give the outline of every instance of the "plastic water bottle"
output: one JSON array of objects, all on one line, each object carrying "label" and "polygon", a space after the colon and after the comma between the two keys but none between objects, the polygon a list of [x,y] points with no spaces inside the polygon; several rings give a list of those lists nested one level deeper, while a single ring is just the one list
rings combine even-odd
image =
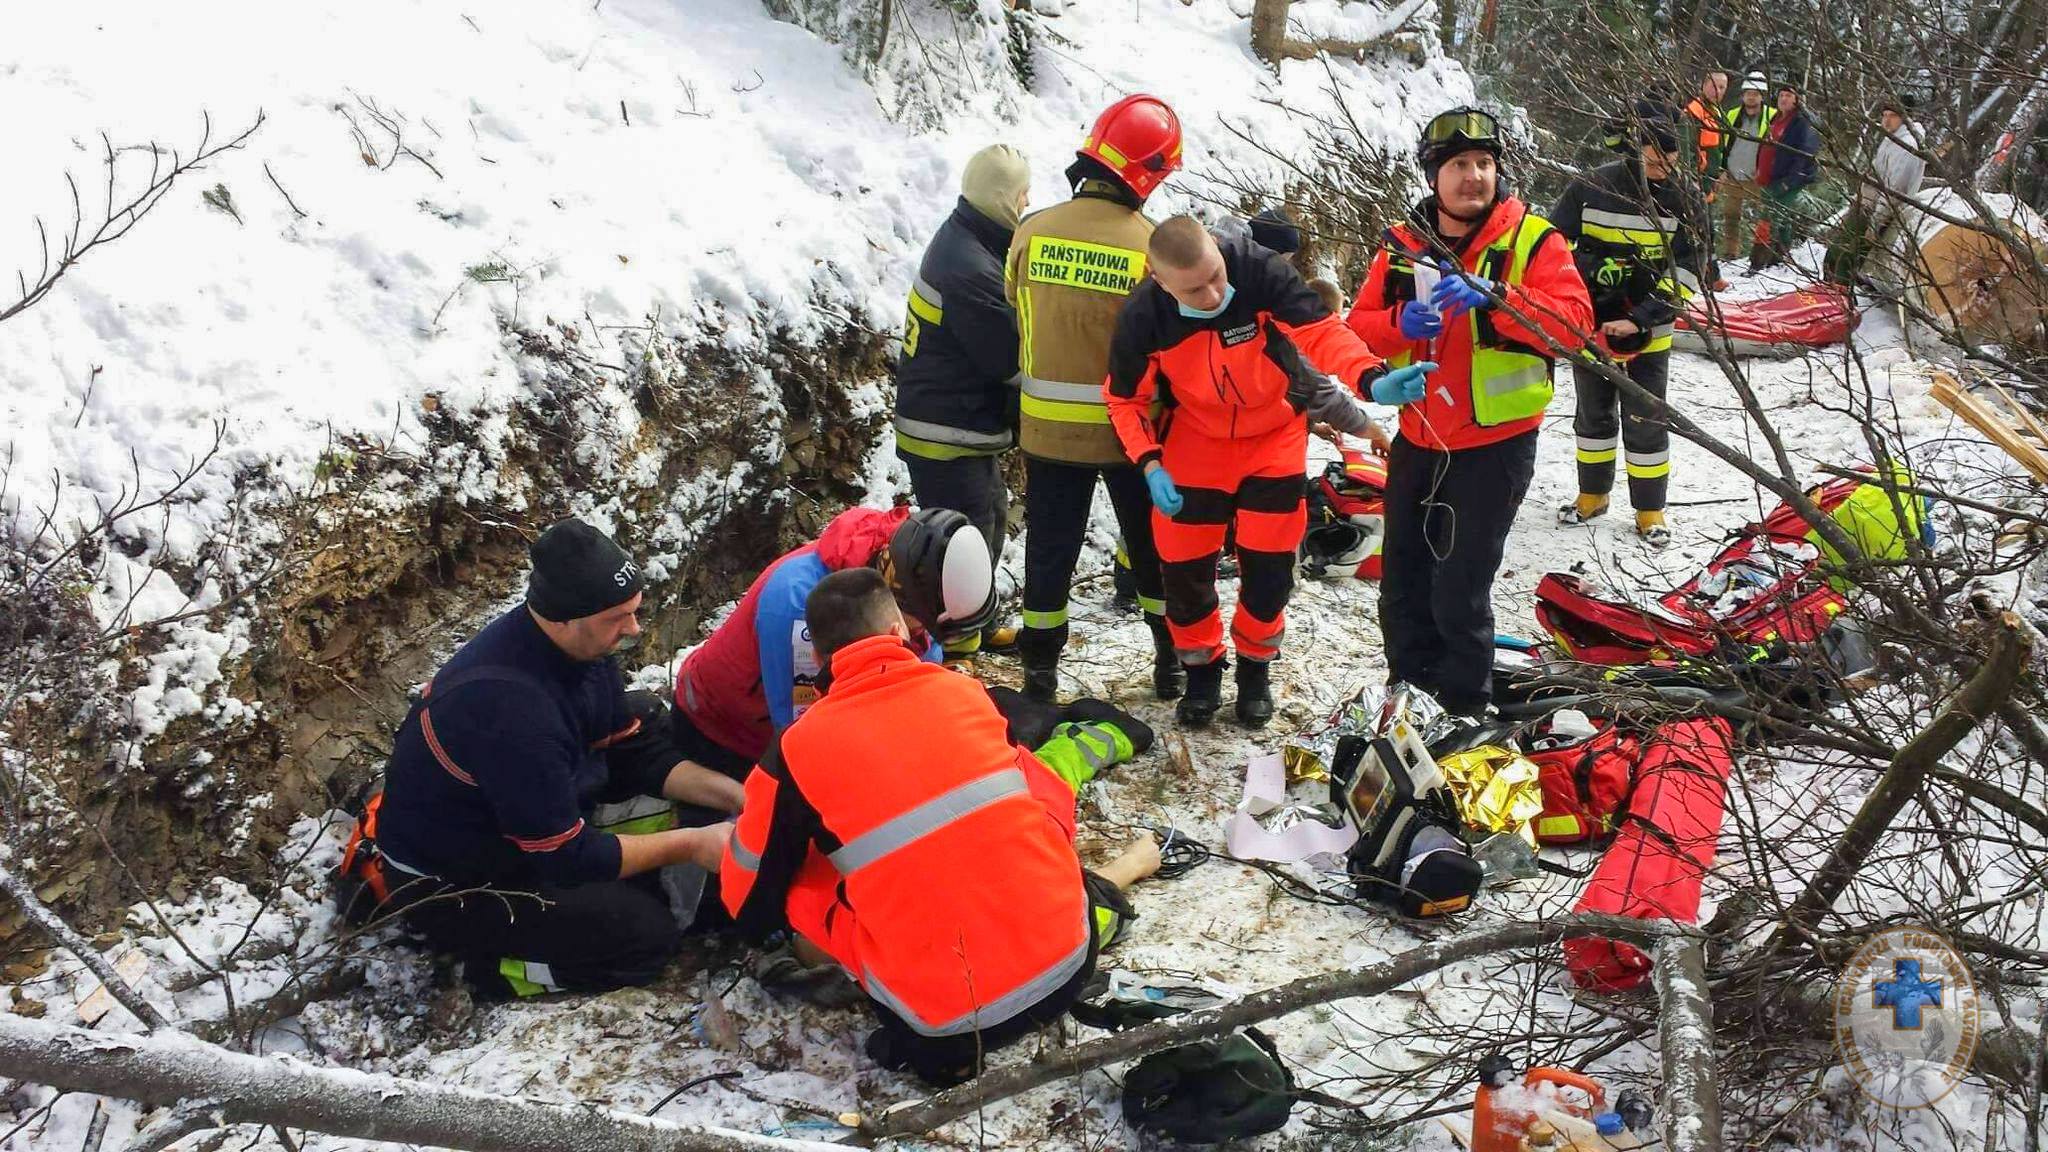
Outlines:
[{"label": "plastic water bottle", "polygon": [[[1440,269],[1434,264],[1423,260],[1415,260],[1414,265],[1414,280],[1417,303],[1435,312],[1432,302],[1433,294],[1441,279]],[[1434,359],[1438,351],[1438,337],[1426,341],[1426,358]]]}]

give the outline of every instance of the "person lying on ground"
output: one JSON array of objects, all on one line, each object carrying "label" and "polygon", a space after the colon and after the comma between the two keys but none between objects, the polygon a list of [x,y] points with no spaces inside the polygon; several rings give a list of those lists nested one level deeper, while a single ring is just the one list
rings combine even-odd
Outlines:
[{"label": "person lying on ground", "polygon": [[[572,518],[549,527],[534,543],[527,599],[474,636],[434,675],[397,731],[382,790],[358,827],[366,841],[350,851],[379,910],[400,912],[431,948],[461,958],[470,985],[489,996],[562,990],[595,992],[654,980],[678,950],[684,928],[655,874],[671,864],[715,868],[744,794],[737,781],[687,758],[669,741],[660,698],[626,691],[613,650],[640,632],[641,570],[628,554],[599,530]],[[605,831],[607,805],[636,802],[624,832]]]},{"label": "person lying on ground", "polygon": [[812,642],[831,675],[824,697],[776,739],[746,783],[746,804],[721,864],[722,895],[741,932],[759,940],[787,929],[852,975],[881,1023],[865,1047],[874,1060],[937,1084],[958,1083],[978,1073],[983,1056],[1064,1015],[1092,974],[1096,955],[1129,912],[1113,886],[1084,872],[1075,850],[1075,788],[1094,771],[1142,751],[1153,739],[1149,729],[1098,701],[1095,717],[1056,724],[1038,755],[1013,742],[1011,723],[977,681],[922,661],[908,642],[911,632],[880,574],[855,567],[824,577],[807,598]]},{"label": "person lying on ground", "polygon": [[785,554],[758,575],[733,612],[682,663],[675,686],[674,739],[688,754],[741,780],[767,750],[774,734],[786,728],[821,696],[823,667],[807,627],[805,603],[810,592],[830,573],[855,568],[879,569],[894,589],[899,608],[911,622],[912,638],[922,659],[939,661],[943,642],[980,633],[995,616],[993,575],[986,543],[964,514],[946,509],[849,509],[835,517],[816,541]]}]

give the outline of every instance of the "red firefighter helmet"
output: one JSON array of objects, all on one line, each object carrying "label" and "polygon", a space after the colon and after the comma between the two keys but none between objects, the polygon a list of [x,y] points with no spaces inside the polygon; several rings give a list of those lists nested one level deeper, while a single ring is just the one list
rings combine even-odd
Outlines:
[{"label": "red firefighter helmet", "polygon": [[1096,160],[1108,168],[1141,199],[1148,197],[1171,173],[1182,167],[1182,132],[1177,115],[1161,98],[1139,93],[1118,101],[1099,116],[1077,154]]}]

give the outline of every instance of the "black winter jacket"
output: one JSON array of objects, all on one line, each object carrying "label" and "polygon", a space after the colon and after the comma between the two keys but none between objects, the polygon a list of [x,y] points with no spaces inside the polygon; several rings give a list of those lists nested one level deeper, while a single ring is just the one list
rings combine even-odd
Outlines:
[{"label": "black winter jacket", "polygon": [[1647,343],[1653,330],[1672,324],[1685,302],[1712,273],[1711,249],[1706,243],[1704,205],[1698,196],[1675,179],[1645,184],[1639,161],[1631,156],[1594,169],[1571,182],[1547,219],[1573,243],[1575,261],[1593,301],[1596,325],[1622,319],[1632,320],[1641,331],[1637,336],[1610,342],[1616,352],[1634,351]]},{"label": "black winter jacket", "polygon": [[1013,233],[974,209],[963,198],[929,243],[913,285],[907,317],[903,351],[896,368],[897,432],[913,441],[966,450],[951,454],[992,454],[1012,445],[1017,404],[1019,339],[1015,313],[1004,297],[1004,262]]}]

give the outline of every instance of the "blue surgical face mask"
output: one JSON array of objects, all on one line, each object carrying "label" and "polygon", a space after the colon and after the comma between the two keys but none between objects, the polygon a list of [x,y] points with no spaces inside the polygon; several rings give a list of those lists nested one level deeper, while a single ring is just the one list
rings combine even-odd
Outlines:
[{"label": "blue surgical face mask", "polygon": [[1234,297],[1235,290],[1234,285],[1226,282],[1221,303],[1213,310],[1196,310],[1183,303],[1178,303],[1178,308],[1181,315],[1187,318],[1205,320],[1216,318],[1229,307]]}]

